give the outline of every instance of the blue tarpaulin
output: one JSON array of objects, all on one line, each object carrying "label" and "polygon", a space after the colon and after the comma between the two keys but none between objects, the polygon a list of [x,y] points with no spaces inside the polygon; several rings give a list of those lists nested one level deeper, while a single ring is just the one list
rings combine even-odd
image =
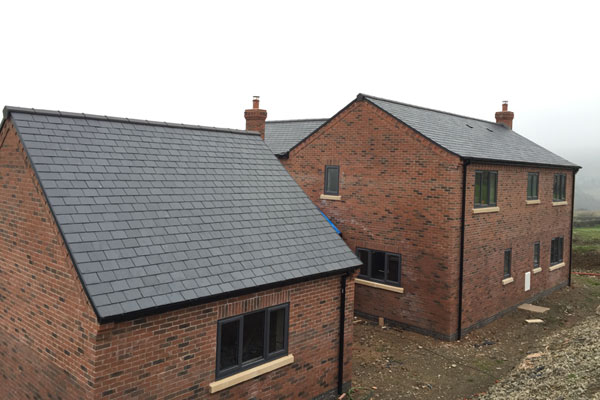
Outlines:
[{"label": "blue tarpaulin", "polygon": [[321,210],[319,210],[323,216],[327,221],[333,228],[338,235],[341,235],[341,232],[332,222]]}]

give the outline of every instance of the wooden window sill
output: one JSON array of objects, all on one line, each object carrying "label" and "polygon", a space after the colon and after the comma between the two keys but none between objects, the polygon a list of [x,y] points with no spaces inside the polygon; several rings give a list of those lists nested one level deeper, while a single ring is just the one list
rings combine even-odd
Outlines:
[{"label": "wooden window sill", "polygon": [[529,205],[534,205],[542,203],[540,202],[542,201],[538,199],[536,200],[526,200],[526,204]]},{"label": "wooden window sill", "polygon": [[552,205],[554,206],[552,207],[559,206],[564,206],[568,205],[568,202],[567,201],[563,201],[555,202],[553,201]]},{"label": "wooden window sill", "polygon": [[294,363],[294,356],[291,354],[277,359],[255,367],[238,373],[216,381],[209,384],[210,393],[213,394],[241,383],[288,365]]},{"label": "wooden window sill", "polygon": [[538,268],[534,268],[533,270],[533,274],[536,274],[542,271],[542,268],[540,267]]},{"label": "wooden window sill", "polygon": [[404,289],[401,287],[394,286],[380,283],[362,279],[358,278],[356,278],[354,283],[362,285],[367,286],[398,293],[404,293]]},{"label": "wooden window sill", "polygon": [[340,195],[331,195],[321,194],[320,197],[320,199],[326,200],[330,200],[339,201],[342,199]]},{"label": "wooden window sill", "polygon": [[514,278],[513,277],[510,277],[503,279],[502,282],[503,285],[506,285],[514,282]]},{"label": "wooden window sill", "polygon": [[491,213],[495,213],[500,211],[500,208],[496,206],[497,207],[489,207],[479,208],[475,208],[472,210],[473,214]]},{"label": "wooden window sill", "polygon": [[565,263],[563,262],[560,263],[552,266],[550,266],[549,270],[552,271],[559,269],[565,266]]}]

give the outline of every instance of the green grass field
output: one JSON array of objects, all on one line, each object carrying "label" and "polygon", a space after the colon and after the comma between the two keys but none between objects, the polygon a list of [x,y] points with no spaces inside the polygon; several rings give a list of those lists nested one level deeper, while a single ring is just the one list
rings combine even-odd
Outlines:
[{"label": "green grass field", "polygon": [[573,265],[575,270],[591,270],[600,272],[600,223],[598,219],[600,216],[600,212],[576,212],[574,216],[573,249]]}]

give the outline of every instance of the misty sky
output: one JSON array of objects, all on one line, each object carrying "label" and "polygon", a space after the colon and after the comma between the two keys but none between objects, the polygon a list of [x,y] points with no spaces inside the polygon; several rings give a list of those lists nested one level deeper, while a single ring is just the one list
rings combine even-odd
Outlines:
[{"label": "misty sky", "polygon": [[259,95],[271,119],[330,117],[361,92],[492,121],[503,100],[509,100],[509,109],[515,112],[514,130],[577,163],[600,155],[600,3],[571,1],[378,2],[329,1],[263,2],[257,0],[239,2],[143,1],[59,2],[1,1],[3,54],[0,70],[4,82],[0,91],[0,104],[236,128],[244,128],[243,109],[250,107],[252,95]]}]

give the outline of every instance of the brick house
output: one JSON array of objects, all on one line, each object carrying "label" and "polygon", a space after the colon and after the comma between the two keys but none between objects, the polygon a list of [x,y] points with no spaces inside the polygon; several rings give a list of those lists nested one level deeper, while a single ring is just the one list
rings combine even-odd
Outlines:
[{"label": "brick house", "polygon": [[357,315],[372,318],[383,317],[387,322],[450,341],[489,322],[520,304],[545,295],[569,283],[574,183],[577,166],[512,131],[513,114],[505,102],[494,123],[360,94],[354,100],[330,119],[279,121],[266,121],[265,141],[309,197],[340,229],[346,242],[364,263],[356,282],[355,309]]},{"label": "brick house", "polygon": [[354,276],[360,263],[255,132],[240,131],[8,107],[4,109],[0,140],[0,399],[46,398],[61,399],[129,398],[162,399],[316,398],[333,394],[350,383]]}]

